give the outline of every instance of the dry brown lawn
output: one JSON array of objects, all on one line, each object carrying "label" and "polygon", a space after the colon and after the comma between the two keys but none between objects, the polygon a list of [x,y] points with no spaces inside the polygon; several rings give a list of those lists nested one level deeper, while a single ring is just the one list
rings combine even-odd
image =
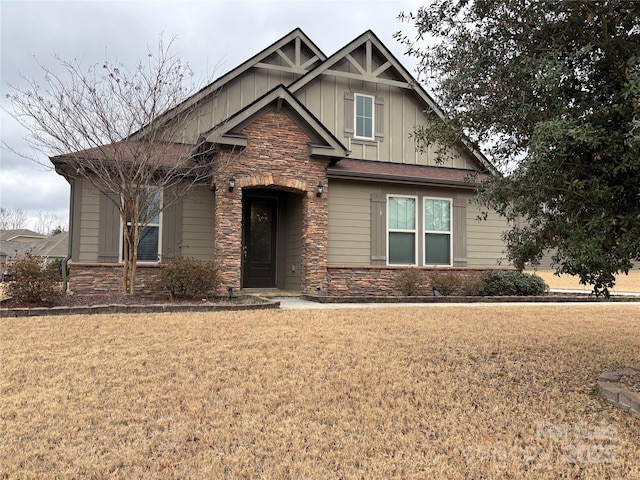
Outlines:
[{"label": "dry brown lawn", "polygon": [[120,315],[0,319],[0,478],[196,478],[389,478],[510,479],[531,478],[604,479],[640,478],[640,420],[616,409],[595,392],[596,375],[613,367],[640,366],[640,304],[600,304],[583,306],[445,307],[139,315]]},{"label": "dry brown lawn", "polygon": [[[589,285],[581,285],[576,277],[568,275],[555,276],[552,270],[540,270],[536,271],[528,271],[528,273],[534,273],[543,278],[546,283],[552,288],[559,289],[579,290],[587,292],[591,292],[593,288]],[[630,270],[627,276],[623,274],[617,277],[615,285],[611,292],[636,293],[640,293],[640,269]]]}]

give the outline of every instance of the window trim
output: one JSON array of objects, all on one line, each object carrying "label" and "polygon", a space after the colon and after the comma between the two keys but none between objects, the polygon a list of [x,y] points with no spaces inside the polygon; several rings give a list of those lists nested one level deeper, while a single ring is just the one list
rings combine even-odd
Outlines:
[{"label": "window trim", "polygon": [[[374,142],[376,141],[376,137],[375,126],[376,126],[375,119],[376,97],[372,95],[358,93],[354,93],[354,101],[353,124],[353,131],[354,139],[363,140]],[[357,109],[358,101],[358,97],[367,98],[371,100],[371,135],[370,137],[358,135],[358,121]]]},{"label": "window trim", "polygon": [[[423,246],[422,250],[423,256],[423,265],[428,267],[449,266],[453,266],[453,259],[454,255],[453,248],[453,198],[445,197],[423,196],[422,199],[422,218],[423,226],[422,231],[423,239],[422,237]],[[427,230],[426,225],[426,206],[428,200],[448,201],[449,205],[449,231],[441,231]],[[427,263],[427,246],[426,235],[429,234],[440,234],[442,235],[449,234],[449,263],[435,264],[431,264]]]},{"label": "window trim", "polygon": [[[158,235],[157,258],[155,261],[145,260],[138,260],[136,264],[145,264],[149,265],[162,263],[162,248],[163,226],[163,199],[164,201],[163,189],[161,189],[157,192],[160,196],[160,210],[157,215],[158,219],[158,223],[148,223],[143,229],[147,227],[158,227]],[[120,219],[119,242],[119,264],[124,262],[123,254],[124,242],[124,225],[121,214],[119,215]],[[143,188],[149,188],[148,186]]]},{"label": "window trim", "polygon": [[[386,262],[388,266],[418,266],[418,245],[419,219],[418,215],[419,199],[417,195],[395,194],[386,194],[386,219],[385,223],[386,237]],[[389,229],[389,214],[390,216],[389,202],[390,198],[410,198],[414,200],[414,230],[398,229]],[[410,232],[414,234],[414,256],[413,263],[409,264],[399,264],[390,262],[390,247],[389,234],[395,232],[406,233]]]}]

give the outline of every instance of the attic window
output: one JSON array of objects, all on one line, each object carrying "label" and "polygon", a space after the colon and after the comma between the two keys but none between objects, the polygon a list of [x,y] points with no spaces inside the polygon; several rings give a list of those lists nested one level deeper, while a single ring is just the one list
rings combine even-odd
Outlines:
[{"label": "attic window", "polygon": [[374,105],[375,97],[367,95],[355,94],[355,137],[365,139],[374,140]]}]

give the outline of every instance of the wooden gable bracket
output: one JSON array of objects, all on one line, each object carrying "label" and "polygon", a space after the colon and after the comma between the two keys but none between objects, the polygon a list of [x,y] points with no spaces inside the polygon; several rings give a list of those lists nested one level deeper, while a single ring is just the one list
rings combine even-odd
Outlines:
[{"label": "wooden gable bracket", "polygon": [[411,88],[411,83],[383,78],[378,77],[392,66],[391,62],[387,61],[373,72],[372,67],[373,63],[372,58],[372,43],[369,39],[365,44],[365,66],[362,65],[349,53],[344,56],[356,70],[358,73],[345,72],[332,69],[327,69],[324,73],[344,78],[358,80],[362,80],[384,84],[401,88]]}]

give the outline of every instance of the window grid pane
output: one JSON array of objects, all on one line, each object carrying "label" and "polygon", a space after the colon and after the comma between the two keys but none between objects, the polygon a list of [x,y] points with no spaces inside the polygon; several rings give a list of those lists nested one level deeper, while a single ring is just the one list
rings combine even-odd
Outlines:
[{"label": "window grid pane", "polygon": [[389,224],[388,226],[390,230],[415,230],[415,198],[394,197],[390,197],[388,202],[389,214]]},{"label": "window grid pane", "polygon": [[425,231],[433,231],[450,232],[451,221],[450,216],[450,200],[441,200],[425,199]]},{"label": "window grid pane", "polygon": [[373,138],[373,98],[371,97],[356,95],[356,137]]}]

